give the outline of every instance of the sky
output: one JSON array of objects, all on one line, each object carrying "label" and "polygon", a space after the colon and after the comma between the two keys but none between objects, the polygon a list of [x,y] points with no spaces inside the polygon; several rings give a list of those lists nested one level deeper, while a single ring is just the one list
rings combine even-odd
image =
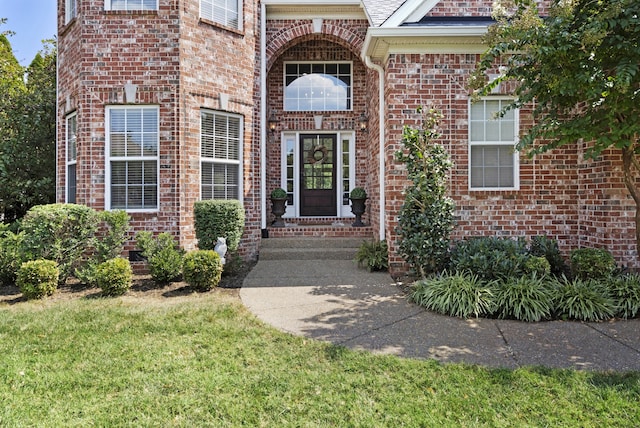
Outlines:
[{"label": "sky", "polygon": [[43,47],[42,40],[52,38],[57,34],[57,23],[56,18],[57,0],[0,0],[0,18],[7,18],[7,22],[0,26],[0,32],[10,30],[16,33],[9,38],[14,55],[23,66],[28,66],[36,55]]}]

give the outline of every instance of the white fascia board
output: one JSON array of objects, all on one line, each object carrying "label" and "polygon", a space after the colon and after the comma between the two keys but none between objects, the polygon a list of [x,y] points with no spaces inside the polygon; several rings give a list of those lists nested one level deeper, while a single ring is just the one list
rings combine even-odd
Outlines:
[{"label": "white fascia board", "polygon": [[355,6],[360,6],[361,2],[360,0],[312,0],[308,1],[294,0],[262,0],[262,3],[268,6]]},{"label": "white fascia board", "polygon": [[393,13],[381,26],[385,28],[393,28],[398,27],[405,23],[412,22],[416,22],[424,17],[440,0],[408,0]]},{"label": "white fascia board", "polygon": [[264,0],[263,3],[266,7],[267,19],[310,19],[314,18],[335,19],[368,19],[360,1],[321,0],[317,0],[306,2],[298,0]]},{"label": "white fascia board", "polygon": [[370,57],[385,63],[391,53],[483,53],[487,48],[482,42],[482,37],[487,31],[488,27],[483,25],[477,26],[441,26],[386,28],[369,28],[364,43],[362,53],[363,57]]}]

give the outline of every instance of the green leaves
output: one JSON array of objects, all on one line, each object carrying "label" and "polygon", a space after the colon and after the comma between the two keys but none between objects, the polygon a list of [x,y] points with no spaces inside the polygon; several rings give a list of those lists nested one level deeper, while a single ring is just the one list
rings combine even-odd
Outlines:
[{"label": "green leaves", "polygon": [[415,129],[405,125],[402,140],[405,149],[396,153],[396,159],[406,165],[408,179],[413,182],[405,190],[405,201],[400,209],[398,232],[400,239],[400,253],[416,272],[425,277],[428,273],[440,270],[444,265],[448,252],[450,234],[454,226],[454,203],[447,193],[447,176],[452,165],[445,147],[434,142],[440,137],[438,130],[438,122],[443,117],[439,111],[432,109],[424,114],[422,129]]}]

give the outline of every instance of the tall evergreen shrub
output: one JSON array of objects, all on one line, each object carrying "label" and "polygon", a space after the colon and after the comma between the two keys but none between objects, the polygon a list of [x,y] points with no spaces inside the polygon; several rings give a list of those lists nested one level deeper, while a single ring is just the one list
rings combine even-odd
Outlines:
[{"label": "tall evergreen shrub", "polygon": [[24,234],[23,249],[26,260],[45,259],[57,262],[60,270],[60,282],[62,285],[73,271],[74,266],[81,261],[83,254],[91,244],[98,229],[99,215],[94,209],[83,205],[69,204],[50,204],[32,207],[23,218],[22,227]]},{"label": "tall evergreen shrub", "polygon": [[[400,242],[400,253],[413,269],[423,277],[442,269],[446,263],[450,241],[450,234],[454,227],[454,202],[447,194],[447,179],[452,163],[446,150],[442,145],[435,142],[440,136],[437,127],[443,116],[439,111],[431,109],[424,114],[422,129],[415,129],[408,126],[404,127],[402,141],[405,150],[396,152],[396,159],[406,165],[408,179],[413,183],[405,189],[405,201],[400,209],[398,231]],[[421,107],[418,112],[422,113]]]},{"label": "tall evergreen shrub", "polygon": [[230,251],[237,251],[244,230],[245,216],[244,208],[240,202],[236,200],[207,200],[205,201],[197,201],[194,205],[194,215],[195,219],[194,224],[199,249],[204,250],[213,250],[217,241],[218,237],[225,237],[227,246]]}]

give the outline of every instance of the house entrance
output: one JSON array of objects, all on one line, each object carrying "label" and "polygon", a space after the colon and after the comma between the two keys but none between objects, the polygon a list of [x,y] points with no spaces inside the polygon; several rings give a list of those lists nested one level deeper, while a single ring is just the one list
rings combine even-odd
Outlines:
[{"label": "house entrance", "polygon": [[336,134],[302,134],[299,141],[300,167],[300,216],[336,216],[337,212],[336,181]]},{"label": "house entrance", "polygon": [[288,199],[286,212],[283,218],[308,217],[352,217],[348,196],[355,183],[355,133],[351,129],[334,133],[306,131],[301,132],[291,131],[282,134],[281,157],[281,187],[286,190]]}]

